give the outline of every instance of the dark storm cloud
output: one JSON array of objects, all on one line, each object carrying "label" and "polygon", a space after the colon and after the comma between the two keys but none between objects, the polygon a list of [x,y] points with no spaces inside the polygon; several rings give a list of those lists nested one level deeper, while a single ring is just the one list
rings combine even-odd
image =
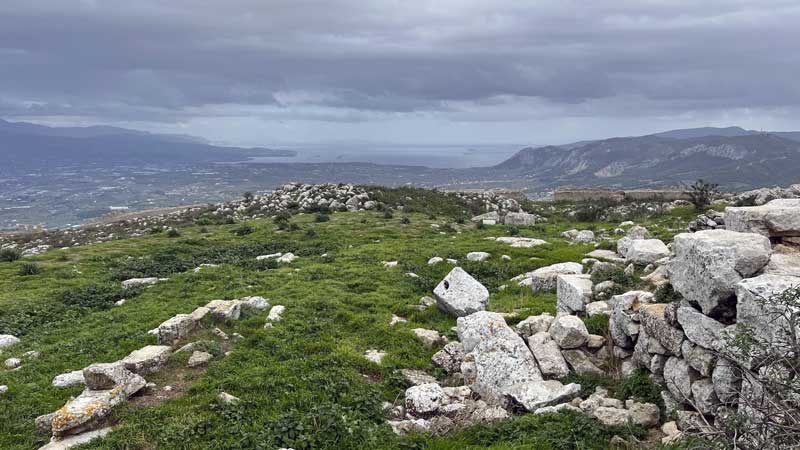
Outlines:
[{"label": "dark storm cloud", "polygon": [[734,108],[795,108],[800,102],[800,88],[795,79],[800,67],[795,43],[800,42],[800,8],[796,1],[595,1],[559,0],[547,2],[494,1],[232,0],[84,0],[4,0],[0,7],[0,114],[7,117],[60,116],[99,118],[108,121],[179,121],[194,118],[246,115],[305,120],[364,121],[393,114],[431,113],[444,120],[451,114],[461,120],[521,120],[541,114],[642,116]]}]

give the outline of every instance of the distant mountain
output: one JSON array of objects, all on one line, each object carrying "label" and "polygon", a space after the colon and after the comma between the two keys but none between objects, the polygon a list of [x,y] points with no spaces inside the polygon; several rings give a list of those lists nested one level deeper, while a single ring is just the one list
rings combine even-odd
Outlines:
[{"label": "distant mountain", "polygon": [[4,169],[23,169],[33,167],[79,164],[114,165],[242,161],[250,157],[279,156],[294,156],[295,152],[287,150],[276,150],[261,148],[222,147],[210,145],[202,139],[191,136],[167,134],[154,134],[142,131],[106,126],[78,127],[51,127],[21,122],[9,122],[0,120],[0,153],[3,157]]},{"label": "distant mountain", "polygon": [[525,179],[528,185],[547,187],[566,186],[595,186],[652,187],[686,184],[702,178],[718,183],[728,189],[735,190],[770,185],[794,184],[800,180],[800,142],[768,133],[749,133],[735,127],[723,129],[703,129],[707,132],[722,130],[732,136],[706,135],[700,137],[682,138],[670,137],[704,133],[697,130],[679,130],[650,136],[615,138],[590,142],[580,146],[566,148],[558,146],[523,149],[511,158],[491,169],[492,174],[502,173],[509,177]]},{"label": "distant mountain", "polygon": [[706,127],[686,129],[679,129],[662,132],[651,135],[654,136],[679,139],[702,138],[700,137],[716,136],[731,137],[758,134],[758,132],[750,130],[746,130],[737,126],[732,126],[730,127],[721,128],[713,127]]}]

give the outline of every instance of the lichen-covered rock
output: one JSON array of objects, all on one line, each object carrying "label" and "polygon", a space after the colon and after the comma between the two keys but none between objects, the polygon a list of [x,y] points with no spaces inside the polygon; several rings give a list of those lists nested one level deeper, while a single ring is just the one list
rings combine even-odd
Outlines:
[{"label": "lichen-covered rock", "polygon": [[755,274],[768,263],[771,252],[770,239],[761,235],[723,230],[706,230],[693,233],[683,233],[675,236],[673,244],[675,255],[668,265],[669,277],[674,289],[690,302],[698,304],[703,314],[710,315],[720,312],[728,307],[733,296],[736,283]]},{"label": "lichen-covered rock", "polygon": [[420,328],[416,328],[411,330],[411,331],[415,336],[423,345],[427,349],[431,349],[444,343],[445,339],[440,335],[438,331]]},{"label": "lichen-covered rock", "polygon": [[733,363],[721,357],[717,362],[712,374],[712,380],[715,393],[720,401],[725,404],[731,404],[735,403],[739,396],[741,389],[741,378],[740,374],[736,369]]},{"label": "lichen-covered rock", "polygon": [[496,313],[482,311],[457,319],[458,338],[462,343],[466,354],[461,369],[467,384],[489,404],[503,406],[512,387],[531,381],[541,381],[541,374],[532,354],[520,336],[507,326],[502,316]]},{"label": "lichen-covered rock", "polygon": [[584,311],[586,304],[590,303],[592,299],[593,285],[589,275],[577,274],[578,275],[560,274],[557,277],[557,310],[569,313]]},{"label": "lichen-covered rock", "polygon": [[506,389],[507,398],[512,405],[521,405],[528,411],[532,412],[544,407],[554,405],[565,402],[574,398],[580,393],[580,384],[572,383],[565,385],[556,380],[539,381],[530,381],[513,385]]},{"label": "lichen-covered rock", "polygon": [[70,387],[76,385],[84,384],[83,370],[82,369],[58,375],[52,380],[52,386],[59,388],[63,388]]},{"label": "lichen-covered rock", "polygon": [[582,350],[578,349],[574,349],[572,350],[564,350],[562,353],[564,358],[572,369],[575,372],[580,375],[603,375],[605,372],[594,364],[588,354]]},{"label": "lichen-covered rock", "polygon": [[555,318],[549,330],[551,336],[557,345],[563,349],[570,349],[577,348],[583,345],[587,342],[589,334],[585,325],[581,319],[576,316],[567,315],[563,315]]},{"label": "lichen-covered rock", "polygon": [[159,325],[157,329],[158,343],[162,345],[168,345],[173,346],[181,340],[186,338],[193,330],[196,324],[196,322],[192,316],[188,314],[178,314]]},{"label": "lichen-covered rock", "polygon": [[685,340],[682,345],[682,356],[690,366],[699,372],[703,377],[710,377],[715,366],[717,358],[716,352],[706,349],[700,346],[692,344],[689,340]]},{"label": "lichen-covered rock", "polygon": [[159,371],[167,362],[172,351],[171,346],[157,345],[149,345],[132,352],[121,361],[122,365],[128,370],[136,374],[145,375]]},{"label": "lichen-covered rock", "polygon": [[662,241],[657,239],[638,239],[630,242],[630,244],[625,255],[627,262],[643,266],[650,264],[670,255],[670,251]]},{"label": "lichen-covered rock", "polygon": [[629,349],[633,348],[635,340],[639,333],[639,311],[642,305],[648,304],[653,302],[653,294],[645,291],[630,291],[613,297],[609,302],[612,307],[612,313],[609,322],[609,331],[615,344],[619,347],[625,349]]},{"label": "lichen-covered rock", "polygon": [[561,378],[569,374],[569,368],[557,344],[555,343],[547,332],[539,332],[528,337],[528,345],[536,360],[543,375],[548,377]]},{"label": "lichen-covered rock", "polygon": [[450,374],[459,372],[461,369],[461,363],[463,362],[465,354],[463,345],[459,342],[452,342],[447,344],[438,352],[433,355],[432,360],[434,364],[443,369],[446,373]]},{"label": "lichen-covered rock", "polygon": [[635,424],[648,428],[658,425],[660,418],[660,411],[657,405],[650,403],[641,403],[630,400],[626,402],[626,408],[628,409],[631,421]]},{"label": "lichen-covered rock", "polygon": [[539,315],[529,317],[519,322],[516,327],[518,333],[526,338],[540,332],[547,332],[552,324],[554,317],[548,313],[544,313]]},{"label": "lichen-covered rock", "polygon": [[613,408],[609,407],[601,406],[594,411],[594,417],[601,423],[606,426],[622,426],[627,425],[631,418],[630,416],[630,412],[624,409]]},{"label": "lichen-covered rock", "polygon": [[486,260],[491,256],[490,253],[484,252],[469,252],[466,256],[466,257],[468,261],[477,262],[481,262]]},{"label": "lichen-covered rock", "polygon": [[663,304],[654,304],[642,305],[639,310],[639,318],[649,336],[653,338],[672,355],[681,356],[681,345],[685,338],[683,332],[678,327],[674,326],[670,319],[670,311],[676,305]]},{"label": "lichen-covered rock", "polygon": [[664,368],[664,379],[668,389],[678,401],[683,402],[691,400],[692,396],[691,386],[693,382],[701,378],[698,372],[689,366],[683,358],[674,357],[670,357],[667,361]]},{"label": "lichen-covered rock", "polygon": [[241,313],[241,306],[243,302],[239,300],[214,300],[205,305],[205,307],[211,310],[212,319],[216,322],[226,322],[238,320]]},{"label": "lichen-covered rock", "polygon": [[743,232],[756,233],[769,237],[785,237],[800,236],[800,199],[777,199],[760,206],[750,207],[727,207],[725,213],[725,223],[728,230]]},{"label": "lichen-covered rock", "polygon": [[155,277],[148,277],[146,278],[135,278],[126,280],[122,282],[123,289],[128,289],[133,288],[153,285],[159,283],[159,278]]},{"label": "lichen-covered rock", "polygon": [[683,306],[677,309],[677,319],[688,339],[695,344],[703,347],[707,349],[719,350],[720,344],[719,339],[724,326],[719,322],[699,312],[693,308],[687,306]]},{"label": "lichen-covered rock", "polygon": [[257,311],[263,311],[270,307],[269,302],[266,298],[258,296],[252,296],[248,297],[245,297],[239,300],[243,301],[242,306],[248,307]]},{"label": "lichen-covered rock", "polygon": [[19,339],[16,337],[12,335],[8,334],[2,334],[4,335],[0,335],[0,349],[6,348],[15,345],[19,343]]},{"label": "lichen-covered rock", "polygon": [[505,225],[516,225],[531,226],[536,223],[536,215],[522,212],[510,212],[505,215],[503,221]]},{"label": "lichen-covered rock", "polygon": [[428,416],[436,412],[442,404],[445,395],[442,387],[435,383],[429,383],[415,386],[413,386],[407,389],[405,393],[405,405],[408,412],[414,415],[421,416]]},{"label": "lichen-covered rock", "polygon": [[720,406],[720,402],[715,392],[713,383],[710,378],[703,378],[692,383],[691,389],[694,402],[693,403],[698,410],[700,412],[706,415],[714,415],[716,409]]},{"label": "lichen-covered rock", "polygon": [[450,272],[437,286],[434,290],[434,294],[437,300],[437,304],[440,309],[456,317],[462,317],[476,312],[485,310],[489,300],[489,292],[481,283],[476,280],[465,271],[459,267],[455,267]]},{"label": "lichen-covered rock", "polygon": [[191,368],[197,367],[205,365],[213,359],[213,355],[207,352],[199,351],[194,351],[191,355],[186,365]]}]

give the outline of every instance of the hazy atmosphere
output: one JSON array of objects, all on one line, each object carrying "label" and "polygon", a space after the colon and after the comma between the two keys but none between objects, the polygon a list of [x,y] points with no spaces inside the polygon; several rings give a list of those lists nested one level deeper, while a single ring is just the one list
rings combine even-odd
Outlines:
[{"label": "hazy atmosphere", "polygon": [[585,139],[647,134],[672,128],[736,125],[752,129],[789,130],[795,127],[800,101],[798,45],[800,41],[800,5],[795,1],[543,1],[428,1],[290,0],[171,1],[139,0],[6,0],[0,3],[0,118],[54,125],[117,125],[154,131],[198,135],[217,143],[252,146],[310,143],[373,142],[388,144],[559,144]]}]

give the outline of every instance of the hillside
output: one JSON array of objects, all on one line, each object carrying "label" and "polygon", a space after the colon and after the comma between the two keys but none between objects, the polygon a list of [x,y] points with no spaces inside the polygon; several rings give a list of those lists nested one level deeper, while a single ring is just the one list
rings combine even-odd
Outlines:
[{"label": "hillside", "polygon": [[[381,402],[393,402],[407,386],[397,371],[408,367],[443,376],[429,361],[438,348],[426,348],[415,337],[412,328],[434,329],[453,340],[455,319],[434,308],[418,310],[416,305],[451,268],[450,264],[427,265],[431,255],[463,259],[467,252],[480,250],[492,253],[490,261],[461,263],[492,291],[491,310],[522,314],[509,320],[513,323],[528,315],[555,311],[555,296],[513,286],[500,290],[510,277],[554,262],[580,260],[590,245],[570,245],[558,235],[576,223],[563,222],[519,229],[522,235],[552,240],[552,245],[535,249],[515,248],[485,238],[509,231],[503,226],[476,227],[454,222],[458,209],[448,213],[452,197],[430,198],[428,211],[389,214],[378,212],[335,213],[326,222],[314,215],[294,216],[286,226],[267,220],[250,221],[246,233],[242,224],[181,227],[178,238],[162,232],[127,240],[54,251],[24,260],[41,266],[41,274],[19,276],[21,262],[0,264],[0,332],[17,334],[22,342],[3,356],[21,356],[23,367],[15,371],[0,370],[0,382],[10,389],[0,400],[0,448],[11,450],[28,450],[44,443],[48,437],[36,435],[33,418],[59,408],[68,398],[81,392],[79,386],[60,390],[49,384],[54,376],[100,361],[113,361],[156,339],[147,332],[174,314],[189,311],[212,300],[259,295],[287,308],[281,320],[265,330],[263,313],[243,311],[241,320],[217,326],[228,336],[243,335],[223,342],[208,329],[195,336],[216,356],[208,368],[184,369],[188,355],[175,354],[164,372],[146,377],[156,385],[113,414],[114,433],[86,447],[96,449],[276,448],[315,449],[486,448],[522,449],[534,444],[562,448],[604,449],[612,434],[629,435],[628,429],[598,425],[579,415],[523,416],[499,425],[484,425],[442,437],[431,435],[396,436],[383,418]],[[89,294],[90,286],[117,286],[120,280],[136,276],[156,276],[170,278],[136,294],[115,289]],[[258,264],[255,255],[291,251],[300,258],[290,264]],[[236,406],[220,405],[216,399],[221,390],[244,400]],[[379,366],[362,356],[369,349],[380,349],[388,354]],[[409,322],[390,327],[392,314],[406,318]],[[36,359],[23,356],[29,349],[41,353]],[[383,261],[400,261],[399,267],[386,268]],[[113,304],[122,296],[128,299],[121,307]],[[205,262],[219,265],[192,270]],[[398,191],[398,199],[411,192]]]},{"label": "hillside", "polygon": [[[41,450],[61,449],[73,439],[92,440],[83,450],[282,449],[413,449],[448,450],[609,449],[624,446],[654,450],[698,448],[694,436],[701,411],[712,424],[723,393],[745,403],[749,391],[716,369],[733,363],[717,361],[715,333],[737,321],[759,336],[781,324],[764,326],[762,314],[751,314],[749,292],[770,292],[800,278],[800,255],[792,240],[800,230],[775,229],[768,218],[772,207],[793,214],[800,210],[797,200],[703,215],[700,232],[680,234],[697,212],[677,202],[665,205],[621,205],[592,213],[586,205],[543,205],[487,194],[458,195],[406,188],[288,185],[279,196],[247,199],[213,209],[187,208],[177,229],[125,222],[135,237],[34,252],[16,261],[6,244],[0,264],[0,340],[5,368],[0,370],[0,449],[23,450],[46,444],[51,432],[56,439]],[[259,201],[283,208],[271,218],[242,219],[263,214]],[[329,213],[341,199],[350,211]],[[739,305],[726,297],[735,284]],[[731,250],[730,261],[719,259],[721,249]]]},{"label": "hillside", "polygon": [[770,134],[744,134],[731,136],[707,136],[681,139],[656,135],[602,140],[571,148],[553,146],[523,149],[511,158],[493,168],[494,173],[503,173],[510,177],[519,177],[532,184],[552,187],[569,185],[576,186],[605,186],[638,187],[671,186],[690,183],[699,178],[712,180],[728,190],[743,190],[767,185],[790,184],[797,181],[796,167],[800,167],[800,143]]}]

